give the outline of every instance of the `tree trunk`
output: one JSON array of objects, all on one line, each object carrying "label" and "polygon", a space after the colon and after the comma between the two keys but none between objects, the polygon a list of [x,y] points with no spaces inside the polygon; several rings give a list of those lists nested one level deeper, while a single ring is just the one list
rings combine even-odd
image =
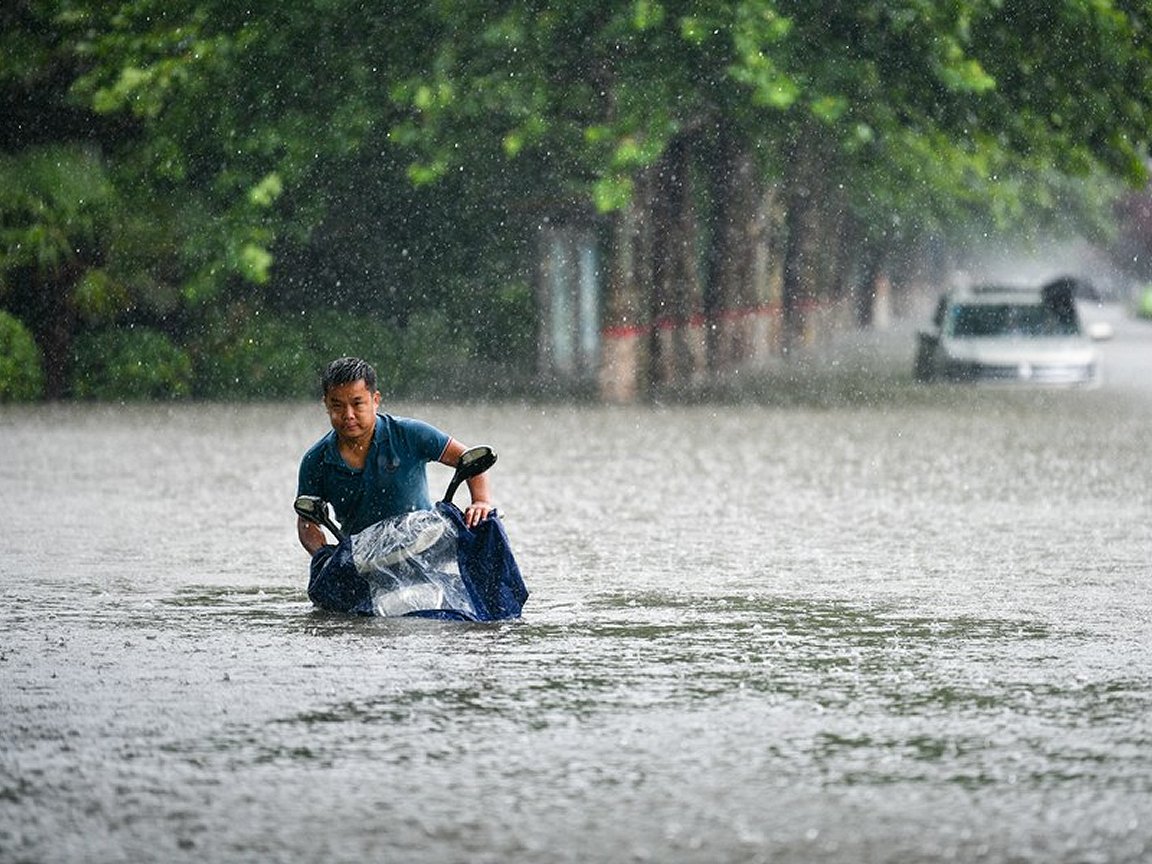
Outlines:
[{"label": "tree trunk", "polygon": [[846,250],[843,234],[845,217],[841,193],[829,186],[828,166],[818,147],[820,130],[806,129],[799,134],[794,150],[788,186],[787,225],[787,244],[784,263],[783,309],[785,350],[813,343],[831,328],[847,294],[846,284],[851,262],[843,254]]},{"label": "tree trunk", "polygon": [[601,361],[598,378],[600,398],[606,403],[627,404],[635,402],[645,391],[648,368],[644,335],[649,331],[644,301],[651,287],[651,229],[647,211],[649,196],[644,182],[640,181],[632,202],[612,216],[612,235],[604,302]]},{"label": "tree trunk", "polygon": [[764,196],[754,157],[740,148],[730,135],[722,134],[709,165],[714,200],[713,229],[708,258],[709,272],[707,306],[710,367],[714,373],[724,374],[745,364],[756,355],[757,342],[764,337],[757,333],[756,319],[766,298],[767,272],[761,252],[767,243],[767,213]]},{"label": "tree trunk", "polygon": [[686,138],[675,140],[653,174],[654,190],[652,201],[652,258],[653,292],[651,299],[653,384],[659,389],[679,390],[699,383],[705,375],[707,364],[704,323],[703,291],[698,264],[699,229],[692,179],[692,146]]},{"label": "tree trunk", "polygon": [[[856,325],[862,329],[871,329],[875,323],[882,327],[886,322],[886,310],[879,309],[880,303],[887,303],[887,252],[884,246],[874,243],[865,247],[862,256],[861,278],[855,286],[854,307]],[[883,317],[883,321],[877,320],[878,313]]]},{"label": "tree trunk", "polygon": [[72,265],[65,265],[57,269],[44,272],[29,271],[15,282],[19,288],[16,298],[18,314],[28,325],[42,353],[44,377],[44,397],[49,400],[60,400],[68,394],[73,364],[73,349],[78,321],[73,295],[74,287],[80,275],[80,269]]},{"label": "tree trunk", "polygon": [[50,291],[58,297],[57,310],[49,320],[42,344],[44,365],[45,397],[50,400],[61,400],[68,392],[73,364],[72,352],[76,328],[76,314],[74,305],[71,301],[70,292],[62,292]]},{"label": "tree trunk", "polygon": [[810,342],[812,337],[811,316],[818,299],[816,283],[817,243],[815,220],[816,207],[814,182],[807,169],[807,152],[802,145],[796,148],[788,190],[786,220],[786,246],[784,257],[782,310],[783,318],[782,348],[786,352]]}]

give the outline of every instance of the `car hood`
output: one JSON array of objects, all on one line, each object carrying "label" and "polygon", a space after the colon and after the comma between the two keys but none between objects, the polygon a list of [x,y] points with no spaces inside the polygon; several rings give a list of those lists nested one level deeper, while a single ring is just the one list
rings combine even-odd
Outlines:
[{"label": "car hood", "polygon": [[949,358],[959,361],[996,365],[1013,365],[1022,363],[1039,364],[1049,363],[1070,364],[1086,364],[1096,361],[1096,349],[1088,340],[1078,337],[996,337],[992,338],[944,338],[941,344]]}]

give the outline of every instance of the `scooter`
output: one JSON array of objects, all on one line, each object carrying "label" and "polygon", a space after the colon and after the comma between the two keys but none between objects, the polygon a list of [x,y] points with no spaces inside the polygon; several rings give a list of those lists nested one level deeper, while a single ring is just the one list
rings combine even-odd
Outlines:
[{"label": "scooter", "polygon": [[430,511],[415,511],[379,522],[350,537],[331,519],[326,501],[314,496],[299,496],[293,504],[298,516],[326,528],[337,538],[337,544],[324,546],[313,555],[307,595],[318,608],[334,612],[392,617],[407,616],[468,621],[488,621],[518,618],[529,594],[512,553],[502,522],[495,511],[474,528],[469,528],[452,500],[461,483],[488,470],[498,458],[490,446],[476,446],[461,454],[443,499]]}]

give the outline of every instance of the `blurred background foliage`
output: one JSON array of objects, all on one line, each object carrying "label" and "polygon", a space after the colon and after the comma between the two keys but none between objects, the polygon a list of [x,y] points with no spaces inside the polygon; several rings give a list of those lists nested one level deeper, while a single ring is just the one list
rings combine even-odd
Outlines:
[{"label": "blurred background foliage", "polygon": [[29,401],[40,397],[43,391],[41,354],[30,332],[21,322],[8,313],[0,310],[0,401]]},{"label": "blurred background foliage", "polygon": [[[947,0],[847,0],[819,10],[798,0],[597,0],[362,4],[351,0],[242,4],[226,0],[12,0],[0,9],[0,350],[0,399],[310,398],[323,363],[341,353],[360,353],[376,362],[388,393],[467,392],[469,378],[523,385],[533,374],[537,314],[532,286],[537,233],[546,220],[578,214],[608,236],[652,176],[665,176],[670,154],[693,153],[692,176],[722,178],[737,164],[753,165],[756,187],[781,184],[789,241],[801,249],[805,220],[789,218],[800,202],[846,213],[857,259],[886,260],[925,244],[1061,222],[1123,247],[1117,258],[1146,268],[1148,234],[1121,218],[1141,211],[1152,116],[1152,13],[1147,4],[1107,0]],[[716,223],[699,236],[720,237],[725,186],[700,184],[687,203]],[[716,284],[714,308],[742,292]]]}]

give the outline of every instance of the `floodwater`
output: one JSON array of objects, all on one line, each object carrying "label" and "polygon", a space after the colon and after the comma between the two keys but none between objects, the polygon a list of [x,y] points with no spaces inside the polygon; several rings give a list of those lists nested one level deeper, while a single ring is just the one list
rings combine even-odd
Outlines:
[{"label": "floodwater", "polygon": [[[428,419],[469,443],[492,443],[501,455],[491,479],[531,594],[522,622],[491,625],[331,617],[313,611],[304,593],[307,559],[296,545],[291,507],[298,456],[325,428],[318,405],[0,408],[3,559],[0,574],[0,861],[9,862],[845,862],[1141,862],[1152,856],[1152,323],[1118,320],[1104,387],[1085,392],[920,387],[909,382],[910,338],[828,352],[807,370],[825,386],[810,394],[780,373],[780,398],[757,405],[613,408],[407,404],[388,407]],[[435,467],[434,492],[449,478]]]}]

